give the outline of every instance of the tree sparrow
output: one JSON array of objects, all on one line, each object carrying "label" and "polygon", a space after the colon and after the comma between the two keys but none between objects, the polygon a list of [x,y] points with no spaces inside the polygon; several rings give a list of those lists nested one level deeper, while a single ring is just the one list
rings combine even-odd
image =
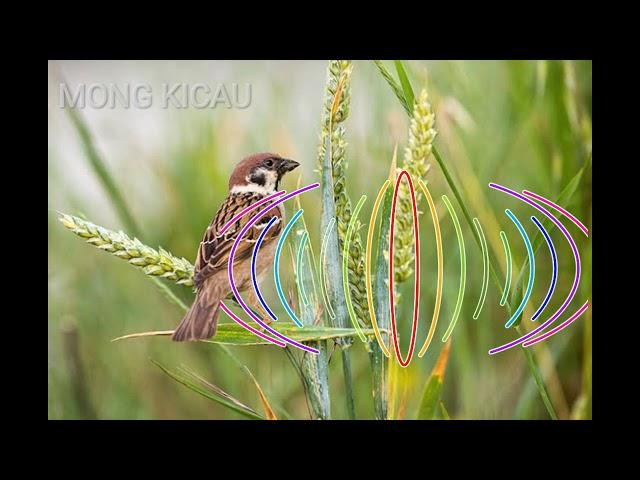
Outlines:
[{"label": "tree sparrow", "polygon": [[[227,229],[223,235],[218,235],[221,228],[239,212],[278,190],[278,185],[284,174],[298,167],[300,163],[269,153],[258,153],[245,158],[235,168],[229,180],[229,193],[210,224],[199,247],[195,264],[194,279],[196,290],[196,297],[190,309],[172,335],[173,341],[191,341],[211,338],[216,332],[220,301],[233,294],[228,279],[227,267],[231,248],[237,236],[250,219],[263,209],[268,207],[273,201],[267,202],[252,212],[242,217]],[[239,244],[234,260],[234,276],[239,292],[249,290],[248,303],[267,315],[258,303],[251,281],[251,258],[253,248],[261,232],[273,217],[278,218],[263,241],[256,264],[256,273],[259,278],[269,269],[273,262],[277,239],[283,229],[284,215],[283,204],[269,212],[248,231]]]}]

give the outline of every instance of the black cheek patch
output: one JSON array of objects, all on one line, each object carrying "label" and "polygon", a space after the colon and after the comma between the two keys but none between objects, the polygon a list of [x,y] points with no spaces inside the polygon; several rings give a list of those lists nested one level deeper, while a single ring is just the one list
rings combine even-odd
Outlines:
[{"label": "black cheek patch", "polygon": [[255,172],[257,173],[252,173],[250,177],[250,182],[264,187],[266,180],[264,173],[260,172]]}]

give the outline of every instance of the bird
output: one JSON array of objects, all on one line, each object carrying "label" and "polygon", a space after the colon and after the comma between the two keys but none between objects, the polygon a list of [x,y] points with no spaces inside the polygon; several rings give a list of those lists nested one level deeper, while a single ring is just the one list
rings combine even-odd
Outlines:
[{"label": "bird", "polygon": [[[284,175],[298,167],[299,162],[272,153],[264,152],[247,156],[236,165],[229,179],[228,195],[218,209],[200,242],[194,267],[194,283],[196,295],[192,305],[172,335],[172,340],[179,342],[212,338],[216,333],[221,300],[234,298],[228,276],[228,264],[231,248],[242,229],[252,218],[276,200],[269,200],[252,212],[239,218],[221,235],[220,230],[238,213],[277,191]],[[268,320],[265,310],[258,304],[255,292],[252,288],[251,265],[252,251],[260,234],[272,219],[276,219],[264,239],[256,263],[256,275],[259,279],[272,265],[278,237],[283,229],[285,208],[280,204],[265,214],[244,236],[239,243],[234,259],[234,279],[239,292],[249,290],[247,297],[248,303],[259,311]]]}]

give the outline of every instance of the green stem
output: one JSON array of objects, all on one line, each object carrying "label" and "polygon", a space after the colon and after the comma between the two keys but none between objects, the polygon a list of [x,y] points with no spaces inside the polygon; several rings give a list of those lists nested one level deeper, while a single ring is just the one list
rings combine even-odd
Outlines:
[{"label": "green stem", "polygon": [[309,397],[306,378],[303,373],[301,368],[289,346],[288,345],[283,349],[288,359],[294,368],[302,384],[305,401],[307,408],[308,413],[310,418],[312,418],[312,415],[308,397]]},{"label": "green stem", "polygon": [[[552,420],[557,420],[558,418],[545,386],[539,367],[529,348],[521,348],[527,360],[528,367],[531,372],[536,384],[538,390],[548,413]],[[516,331],[520,337],[523,333],[520,327],[515,327]]]},{"label": "green stem", "polygon": [[345,391],[347,403],[347,412],[350,420],[356,420],[354,393],[352,375],[350,357],[348,348],[341,348],[343,370],[345,386]]},{"label": "green stem", "polygon": [[169,300],[181,308],[185,312],[187,312],[189,308],[180,298],[176,296],[174,292],[164,283],[158,279],[152,277],[151,280],[156,284],[159,289],[166,297]]},{"label": "green stem", "polygon": [[134,236],[140,236],[140,230],[131,213],[115,181],[109,172],[103,160],[95,147],[89,130],[86,124],[76,110],[71,107],[66,110],[80,138],[87,158],[91,166],[107,192],[121,219],[130,234]]}]

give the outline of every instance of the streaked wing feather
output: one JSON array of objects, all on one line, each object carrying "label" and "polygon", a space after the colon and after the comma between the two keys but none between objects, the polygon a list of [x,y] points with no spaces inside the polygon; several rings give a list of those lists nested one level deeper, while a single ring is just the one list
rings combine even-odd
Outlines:
[{"label": "streaked wing feather", "polygon": [[[198,289],[206,279],[220,271],[227,268],[229,255],[237,236],[246,225],[256,214],[269,206],[271,202],[262,205],[258,210],[245,215],[228,228],[223,235],[218,236],[217,232],[231,219],[238,213],[249,205],[263,198],[260,194],[247,193],[238,195],[229,195],[219,209],[206,232],[198,250],[195,266],[194,283]],[[263,216],[254,227],[250,228],[239,243],[234,260],[234,266],[250,257],[256,242],[262,230],[274,216],[280,218],[280,210],[275,208]],[[264,240],[265,245],[277,237],[282,229],[282,222],[278,221],[272,227]]]}]

